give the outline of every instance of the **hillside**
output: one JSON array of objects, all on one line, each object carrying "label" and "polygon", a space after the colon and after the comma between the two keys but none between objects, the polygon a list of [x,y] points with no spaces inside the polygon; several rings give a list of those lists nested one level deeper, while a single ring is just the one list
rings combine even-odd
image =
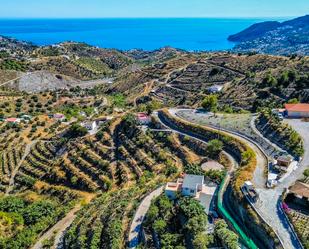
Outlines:
[{"label": "hillside", "polygon": [[[292,98],[297,98],[305,102],[309,100],[308,89],[309,89],[308,74],[309,61],[307,57],[300,57],[292,58],[276,56],[262,55],[240,55],[225,53],[206,53],[204,54],[184,54],[168,60],[163,63],[150,65],[142,68],[138,72],[128,73],[120,77],[116,77],[114,84],[105,89],[106,93],[117,92],[124,94],[133,101],[137,96],[143,103],[145,94],[152,99],[157,100],[166,104],[177,105],[199,105],[205,96],[209,94],[208,88],[214,85],[219,85],[224,86],[223,90],[218,95],[221,108],[223,109],[230,106],[235,110],[243,109],[246,110],[255,110],[259,107],[270,105],[278,106]],[[144,91],[144,95],[140,93]]]},{"label": "hillside", "polygon": [[[174,120],[183,128],[205,138],[206,144],[186,133],[173,133],[159,122],[160,114],[168,120],[173,118],[167,110],[158,110],[167,107],[180,107],[199,108],[207,97],[218,98],[218,113],[233,113],[237,128],[242,122],[239,113],[256,112],[265,107],[269,108],[280,107],[287,101],[309,102],[309,56],[282,56],[220,52],[188,52],[168,47],[152,51],[133,50],[123,51],[99,48],[80,43],[68,42],[55,45],[38,47],[3,37],[4,43],[0,58],[0,249],[52,248],[58,241],[61,248],[73,249],[104,248],[123,249],[128,245],[128,236],[135,213],[145,196],[169,181],[173,181],[184,173],[205,175],[211,183],[220,183],[227,171],[234,168],[227,154],[222,152],[222,148],[235,150],[241,165],[232,180],[237,199],[242,197],[240,187],[245,179],[250,179],[255,164],[253,155],[245,145],[218,132]],[[161,242],[172,248],[182,245],[189,248],[187,241],[199,245],[203,229],[190,238],[186,237],[194,227],[204,228],[206,224],[199,225],[193,220],[201,218],[191,217],[192,227],[182,225],[184,212],[178,209],[178,205],[170,205],[165,213],[154,212],[153,218],[160,218],[160,222],[153,222],[154,228],[163,223]],[[215,233],[215,239],[210,243],[215,247],[222,247],[228,239]],[[200,166],[213,160],[221,167],[204,172]],[[224,234],[228,233],[237,245],[238,236],[228,231],[228,225],[223,224]],[[236,199],[233,210],[245,210],[243,201]],[[258,222],[254,229],[258,228],[263,233],[269,230]],[[151,205],[167,207],[165,202],[157,201]],[[214,86],[223,87],[212,95],[210,90]],[[152,226],[150,222],[145,234],[151,234]],[[250,157],[246,161],[242,160],[247,151]],[[171,232],[174,222],[178,223],[177,229]],[[286,134],[281,140],[289,140],[290,135]],[[252,114],[246,114],[249,125]],[[141,117],[147,118],[147,126]],[[165,238],[162,233],[170,234]],[[170,211],[174,215],[166,216]],[[247,218],[244,211],[242,217]],[[38,243],[44,246],[34,246]]]},{"label": "hillside", "polygon": [[[97,80],[97,84],[109,82],[111,78],[121,70],[134,64],[134,59],[119,51],[108,49],[103,49],[87,45],[82,43],[66,42],[57,45],[38,47],[26,42],[21,42],[14,39],[1,37],[0,40],[0,69],[3,70],[3,74],[8,75],[7,72],[16,71],[21,77],[17,77],[1,76],[1,82],[4,83],[10,80],[17,79],[8,85],[20,91],[34,92],[57,89],[67,89],[79,85],[83,85],[83,81],[86,81],[84,85],[94,86],[88,81]],[[28,84],[26,87],[24,84],[25,80]],[[27,75],[20,74],[27,72]]]},{"label": "hillside", "polygon": [[[68,89],[76,87],[89,88],[96,86],[103,94],[119,93],[125,95],[130,103],[136,102],[143,103],[155,100],[165,104],[182,105],[199,105],[204,97],[209,93],[208,88],[214,85],[223,85],[223,91],[218,95],[221,108],[224,109],[230,106],[235,110],[255,110],[259,107],[271,104],[277,106],[295,97],[304,102],[309,101],[308,84],[308,58],[299,56],[288,57],[267,55],[245,55],[219,52],[215,53],[191,53],[168,47],[149,52],[140,50],[122,51],[103,49],[79,43],[67,42],[56,45],[43,47],[32,47],[24,44],[20,45],[24,55],[18,56],[7,48],[5,57],[0,58],[1,80],[3,89],[13,89],[30,93],[61,89]],[[307,19],[303,18],[284,23],[300,27],[304,26]],[[254,27],[256,32],[261,32],[263,24]],[[12,39],[12,45],[5,45],[9,47],[20,43]],[[30,51],[23,46],[31,47]],[[249,28],[245,33],[251,33]]]},{"label": "hillside", "polygon": [[267,22],[259,23],[255,24],[239,33],[229,36],[228,40],[235,42],[239,42],[233,50],[237,52],[245,52],[252,51],[260,53],[274,54],[283,55],[294,54],[309,55],[309,41],[308,37],[309,31],[309,15],[301,17],[280,23],[281,22]]}]

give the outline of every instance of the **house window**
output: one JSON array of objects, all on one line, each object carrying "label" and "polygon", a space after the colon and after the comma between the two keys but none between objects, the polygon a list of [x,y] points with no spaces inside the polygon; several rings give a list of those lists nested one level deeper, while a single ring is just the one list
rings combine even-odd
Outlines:
[{"label": "house window", "polygon": [[194,190],[190,190],[190,193],[194,194],[192,193],[196,192]]}]

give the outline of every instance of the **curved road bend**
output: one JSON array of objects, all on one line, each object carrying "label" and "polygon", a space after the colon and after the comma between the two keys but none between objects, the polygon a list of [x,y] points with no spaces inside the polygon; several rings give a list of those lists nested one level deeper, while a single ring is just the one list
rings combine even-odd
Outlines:
[{"label": "curved road bend", "polygon": [[[219,208],[224,214],[224,218],[230,223],[234,226],[233,227],[237,232],[240,236],[242,241],[246,243],[249,248],[257,248],[253,241],[246,234],[233,218],[229,213],[223,206],[222,199],[223,198],[219,196],[219,200],[217,204],[221,206],[221,209]],[[184,132],[180,131],[170,123],[166,122],[160,118],[160,115],[158,115],[158,118],[163,127],[171,129],[170,130],[170,132],[172,132],[191,137],[192,138],[198,141],[203,143],[207,143],[203,137],[202,135],[198,135],[188,131]],[[220,188],[221,195],[224,195],[223,194],[225,190],[224,190],[229,183],[231,176],[239,165],[239,164],[235,158],[231,155],[225,151],[222,152],[228,157],[232,164],[224,180],[224,185],[221,185]],[[164,130],[161,131],[165,131],[165,129]]]},{"label": "curved road bend", "polygon": [[[250,147],[252,148],[256,155],[257,162],[257,166],[255,171],[254,173],[254,177],[253,182],[256,187],[260,188],[264,188],[266,183],[266,181],[264,173],[265,167],[267,167],[267,161],[268,163],[267,157],[263,151],[256,145],[252,142],[245,138],[244,136],[238,135],[235,133],[231,133],[225,130],[219,129],[218,129],[214,127],[206,126],[210,129],[215,131],[219,131],[231,137],[233,137],[241,141],[246,144]],[[198,115],[193,111],[191,111],[192,114],[192,119],[185,119],[181,116],[177,114],[177,112],[182,111],[190,111],[189,109],[169,109],[170,114],[176,118],[179,118],[184,120],[188,122],[195,123],[194,120],[195,120],[194,115]]]},{"label": "curved road bend", "polygon": [[[287,188],[300,178],[304,169],[309,163],[309,151],[307,151],[300,167],[274,189],[265,189],[265,183],[264,168],[266,164],[265,161],[265,155],[257,146],[244,138],[236,135],[225,132],[229,135],[241,140],[248,144],[256,153],[258,162],[258,166],[254,174],[253,182],[259,195],[259,199],[255,206],[259,213],[263,218],[276,232],[282,242],[285,249],[297,249],[301,248],[300,242],[291,229],[287,220],[280,207],[280,198],[285,188]],[[306,148],[309,148],[309,138],[306,134],[309,129],[309,123],[301,123],[301,121],[288,120],[289,124],[297,131],[298,131],[304,139]],[[183,118],[178,116],[177,115],[177,110],[171,108],[170,113],[177,118]],[[187,121],[192,122],[191,120],[184,119]]]},{"label": "curved road bend", "polygon": [[[128,241],[129,241],[129,248],[136,248],[139,243],[139,237],[141,229],[142,223],[145,217],[153,199],[157,197],[163,192],[164,188],[164,186],[162,186],[154,191],[144,198],[137,210],[134,216],[130,229]],[[205,141],[201,139],[196,136],[181,132],[170,127],[166,125],[159,119],[161,123],[165,128],[166,129],[154,129],[154,131],[172,132],[186,136],[189,136],[198,141],[203,143],[207,143]],[[237,161],[229,154],[225,152],[224,152],[229,159],[232,163],[231,168],[228,173],[227,178],[227,182],[229,181],[230,175],[235,169],[238,165]]]}]

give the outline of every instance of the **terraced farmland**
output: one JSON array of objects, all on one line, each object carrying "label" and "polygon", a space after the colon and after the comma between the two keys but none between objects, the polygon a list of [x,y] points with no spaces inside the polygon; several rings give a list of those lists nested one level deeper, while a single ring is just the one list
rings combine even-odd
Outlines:
[{"label": "terraced farmland", "polygon": [[[84,140],[83,146],[80,144],[75,144],[74,155],[68,155],[74,166],[87,175],[102,193],[100,197],[84,208],[78,213],[78,217],[70,228],[65,237],[65,248],[124,248],[126,241],[126,231],[128,230],[130,222],[137,205],[144,195],[154,189],[169,178],[174,178],[181,170],[185,163],[190,163],[195,160],[201,160],[201,157],[185,145],[181,149],[179,136],[171,135],[164,135],[170,138],[171,143],[163,143],[154,132],[145,132],[138,128],[131,116],[126,116],[114,129],[106,128],[100,136],[113,138],[108,144],[100,139],[91,137]],[[91,161],[99,156],[110,162],[109,167]],[[106,189],[106,182],[107,178],[111,183],[110,188]],[[109,149],[113,152],[106,153]]]},{"label": "terraced farmland", "polygon": [[4,192],[6,188],[9,184],[9,180],[12,172],[16,166],[17,166],[20,161],[22,157],[25,146],[20,146],[15,148],[4,150],[0,153],[0,192]]}]

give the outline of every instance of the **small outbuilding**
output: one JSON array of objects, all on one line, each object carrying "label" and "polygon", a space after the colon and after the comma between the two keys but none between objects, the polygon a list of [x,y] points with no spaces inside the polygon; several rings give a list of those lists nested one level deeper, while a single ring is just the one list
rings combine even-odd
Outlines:
[{"label": "small outbuilding", "polygon": [[309,103],[298,103],[296,104],[285,104],[285,108],[286,112],[285,113],[287,117],[292,118],[309,118]]},{"label": "small outbuilding", "polygon": [[81,125],[87,129],[88,131],[92,131],[96,129],[97,127],[97,123],[94,121],[87,121],[81,124]]},{"label": "small outbuilding", "polygon": [[289,156],[279,156],[277,160],[277,164],[274,166],[278,169],[284,171],[288,171],[289,166],[290,166],[293,161],[293,158]]},{"label": "small outbuilding", "polygon": [[224,87],[224,85],[214,85],[210,87],[207,89],[210,93],[217,93],[222,91]]},{"label": "small outbuilding", "polygon": [[246,195],[254,202],[256,202],[258,198],[258,194],[255,189],[253,184],[251,183],[253,182],[247,181],[246,181],[243,186],[242,188]]},{"label": "small outbuilding", "polygon": [[138,113],[137,116],[137,121],[138,119],[139,124],[143,125],[147,125],[151,123],[151,117],[145,113]]}]

